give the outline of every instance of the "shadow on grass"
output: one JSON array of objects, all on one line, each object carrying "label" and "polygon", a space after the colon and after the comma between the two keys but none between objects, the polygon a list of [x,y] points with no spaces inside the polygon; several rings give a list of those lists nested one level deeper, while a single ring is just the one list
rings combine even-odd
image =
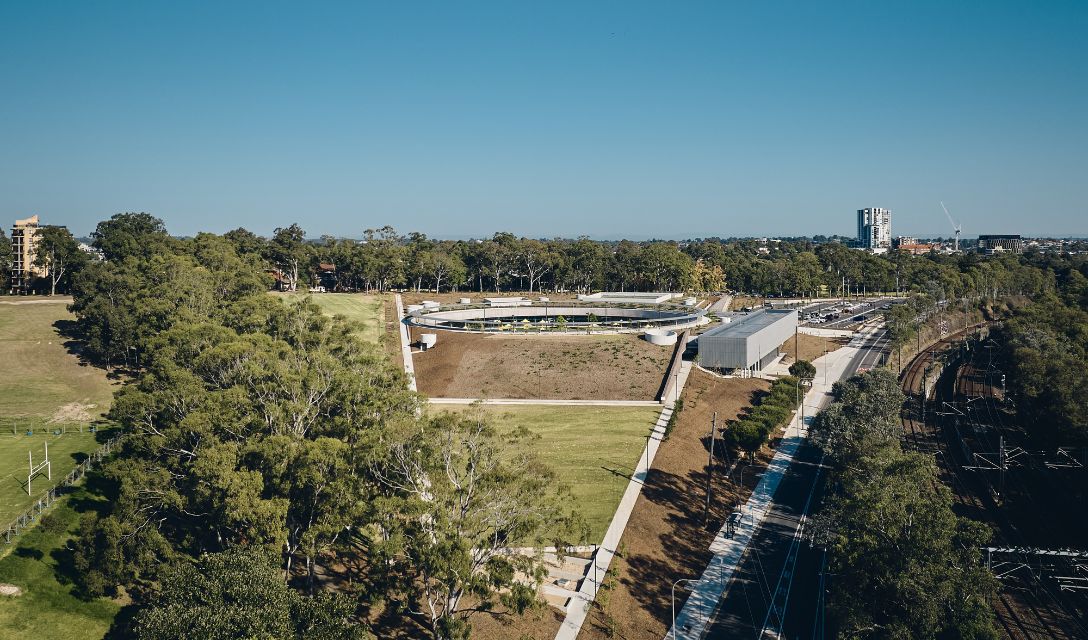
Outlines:
[{"label": "shadow on grass", "polygon": [[103,638],[103,640],[130,640],[135,637],[135,631],[134,624],[136,615],[141,609],[135,605],[130,604],[122,607],[114,619],[111,627]]},{"label": "shadow on grass", "polygon": [[40,560],[45,556],[41,550],[27,547],[23,547],[19,547],[13,552],[16,557],[27,558],[35,560]]},{"label": "shadow on grass", "polygon": [[[114,483],[101,476],[98,472],[92,471],[86,477],[83,485],[73,489],[67,499],[67,507],[74,513],[64,525],[68,532],[78,536],[83,518],[91,514],[101,517],[109,513],[109,502],[104,496],[115,495],[116,487]],[[54,562],[54,573],[58,582],[71,587],[73,596],[85,601],[95,600],[97,596],[87,593],[83,587],[80,572],[76,567],[76,552],[81,540],[77,537],[50,551],[50,556]]]},{"label": "shadow on grass", "polygon": [[[54,321],[53,326],[59,336],[64,339],[62,346],[79,360],[80,366],[102,368],[105,363],[95,360],[87,354],[85,347],[85,336],[81,333],[77,322],[73,320],[63,319]],[[126,363],[122,362],[120,366],[106,367],[108,380],[120,380],[130,376],[134,373],[127,369]]]}]

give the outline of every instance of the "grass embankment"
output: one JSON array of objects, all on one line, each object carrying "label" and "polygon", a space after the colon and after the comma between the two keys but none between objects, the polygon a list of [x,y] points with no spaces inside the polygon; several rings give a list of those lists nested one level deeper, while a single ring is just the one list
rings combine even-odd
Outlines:
[{"label": "grass embankment", "polygon": [[300,293],[275,293],[285,299],[310,297],[312,301],[320,307],[324,313],[330,316],[342,315],[358,326],[357,334],[365,341],[377,344],[385,330],[383,303],[383,296],[375,294],[337,293],[325,293],[313,294],[298,292]]},{"label": "grass embankment", "polygon": [[[32,504],[52,482],[44,478],[34,481],[32,495],[25,490],[29,451],[33,451],[36,462],[44,459],[44,444],[48,440],[54,483],[63,478],[85,454],[97,449],[96,437],[86,429],[93,423],[101,423],[102,414],[108,409],[114,388],[102,369],[81,363],[68,339],[61,335],[61,329],[75,318],[67,311],[66,300],[48,301],[0,300],[0,527]],[[54,436],[53,430],[62,430],[64,435]],[[34,436],[24,435],[32,429]]]},{"label": "grass embankment", "polygon": [[66,546],[78,525],[79,515],[74,506],[90,499],[84,492],[79,491],[52,509],[40,525],[19,538],[15,549],[0,561],[0,583],[13,584],[22,590],[22,595],[11,597],[0,596],[0,636],[6,640],[84,640],[103,637],[120,609],[120,605],[108,599],[83,600],[75,593],[72,585],[60,577],[66,569],[69,556]]},{"label": "grass embankment", "polygon": [[[647,436],[656,422],[660,410],[655,407],[575,407],[520,405],[485,405],[478,408],[492,418],[497,429],[512,431],[523,426],[538,436],[527,445],[556,471],[563,482],[570,486],[575,504],[590,527],[590,543],[600,543],[646,443]],[[443,411],[466,412],[475,411],[475,407],[460,405],[431,405],[429,410],[434,413]]]}]

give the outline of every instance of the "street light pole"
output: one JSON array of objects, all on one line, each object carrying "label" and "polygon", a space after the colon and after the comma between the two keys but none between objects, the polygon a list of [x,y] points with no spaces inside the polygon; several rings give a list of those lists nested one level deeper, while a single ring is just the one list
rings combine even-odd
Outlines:
[{"label": "street light pole", "polygon": [[695,582],[699,579],[695,578],[682,578],[673,582],[671,591],[672,619],[672,640],[678,640],[676,625],[675,594],[676,585],[683,582],[688,583]]}]

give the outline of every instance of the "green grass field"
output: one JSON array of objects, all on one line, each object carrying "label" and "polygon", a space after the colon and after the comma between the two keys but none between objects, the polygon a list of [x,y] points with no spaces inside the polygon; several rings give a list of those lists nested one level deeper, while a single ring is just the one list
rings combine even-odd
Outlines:
[{"label": "green grass field", "polygon": [[310,296],[313,302],[322,308],[325,313],[330,316],[343,315],[361,327],[356,333],[365,340],[376,344],[384,331],[383,316],[383,303],[382,296],[378,295],[343,293],[301,294],[276,293],[285,298]]},{"label": "green grass field", "polygon": [[[89,424],[99,420],[109,406],[114,388],[103,370],[82,364],[64,345],[65,339],[58,334],[57,324],[73,320],[64,303],[9,304],[0,297],[0,527],[30,505],[50,484],[44,477],[33,482],[33,497],[26,493],[27,453],[32,449],[36,461],[42,458],[44,442],[49,441],[54,483],[62,478],[77,464],[76,455],[96,450],[95,434],[86,431]],[[56,428],[66,431],[63,436],[51,435]],[[25,436],[28,429],[33,429],[34,436]]]},{"label": "green grass field", "polygon": [[[0,434],[0,527],[4,526],[33,504],[35,499],[51,486],[64,478],[88,452],[94,451],[98,446],[95,433],[71,431],[59,436],[38,430],[34,436]],[[34,478],[31,486],[32,492],[29,496],[26,489],[28,466],[28,451],[33,451],[35,464],[43,459],[44,443],[48,441],[52,472],[52,481],[43,474]]]},{"label": "green grass field", "polygon": [[[480,408],[495,418],[496,428],[512,430],[522,425],[539,436],[531,445],[541,458],[556,470],[570,488],[580,511],[590,526],[590,542],[599,543],[605,533],[636,464],[646,444],[646,437],[657,420],[660,410],[654,407],[576,407],[529,405],[485,405]],[[430,405],[430,412],[474,410],[468,406],[446,405]]]},{"label": "green grass field", "polygon": [[66,556],[66,545],[78,523],[79,516],[69,501],[86,499],[85,493],[77,492],[53,508],[45,518],[45,522],[19,538],[15,549],[0,560],[0,583],[13,584],[23,590],[23,595],[12,597],[0,596],[0,636],[5,640],[81,640],[102,638],[120,609],[119,605],[107,599],[84,600],[73,594],[71,586],[60,579],[57,569]]}]

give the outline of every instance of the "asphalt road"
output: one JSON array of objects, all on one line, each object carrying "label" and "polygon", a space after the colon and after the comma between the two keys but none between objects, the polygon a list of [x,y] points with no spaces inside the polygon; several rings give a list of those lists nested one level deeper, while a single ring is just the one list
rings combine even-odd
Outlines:
[{"label": "asphalt road", "polygon": [[[812,304],[801,309],[802,323],[805,326],[834,329],[849,329],[859,324],[858,316],[866,316],[869,320],[884,314],[884,310],[879,307],[900,300],[893,298],[884,298],[882,299],[860,300],[849,299],[845,304],[842,300],[837,300]],[[834,321],[819,323],[805,322],[805,316],[810,313],[817,313],[822,316],[831,313],[837,313],[841,315],[840,319]],[[853,311],[846,311],[845,306],[851,306],[858,307]]]},{"label": "asphalt road", "polygon": [[[809,504],[814,509],[822,498],[826,476],[821,464],[822,454],[818,448],[805,444],[800,448],[776,492],[774,505],[750,544],[724,596],[706,637],[711,639],[796,638],[823,638],[822,564],[825,558],[823,550],[809,546],[810,527],[805,512]],[[884,359],[889,338],[882,329],[866,341],[846,370],[852,372],[873,368]]]}]

